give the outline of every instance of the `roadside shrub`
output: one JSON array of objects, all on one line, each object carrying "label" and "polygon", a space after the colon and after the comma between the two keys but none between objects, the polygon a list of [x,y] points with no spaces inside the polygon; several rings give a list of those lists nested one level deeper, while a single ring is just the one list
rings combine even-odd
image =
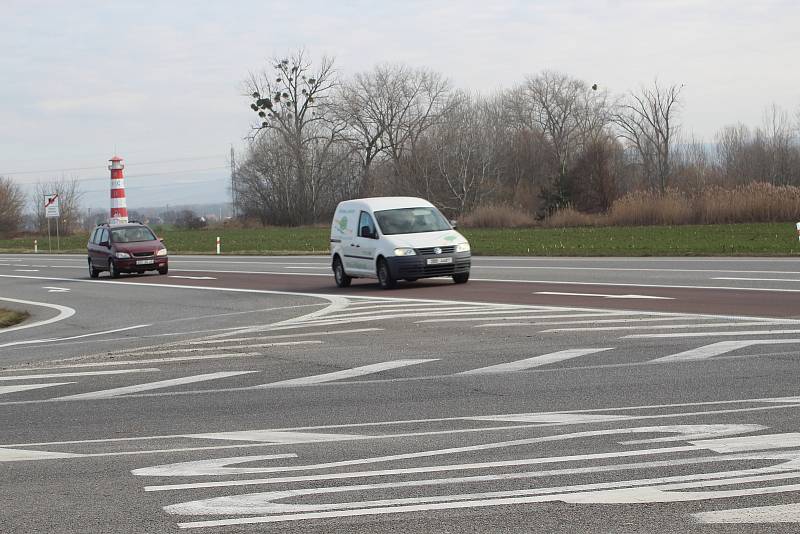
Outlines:
[{"label": "roadside shrub", "polygon": [[635,191],[627,194],[614,202],[607,216],[607,224],[612,225],[630,226],[639,225],[668,225],[691,224],[694,220],[694,212],[692,204],[685,194],[675,189],[669,189],[662,194],[651,190]]},{"label": "roadside shrub", "polygon": [[531,214],[519,208],[502,205],[480,206],[470,213],[462,217],[459,223],[462,227],[481,228],[517,228],[534,226],[536,221]]},{"label": "roadside shrub", "polygon": [[569,206],[558,210],[543,220],[543,226],[551,228],[578,227],[583,227],[603,225],[606,217],[603,215],[588,214],[577,210]]}]

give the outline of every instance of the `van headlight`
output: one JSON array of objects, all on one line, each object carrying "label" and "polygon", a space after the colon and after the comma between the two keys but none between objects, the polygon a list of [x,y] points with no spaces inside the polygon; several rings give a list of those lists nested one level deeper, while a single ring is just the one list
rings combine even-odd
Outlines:
[{"label": "van headlight", "polygon": [[411,256],[416,255],[415,249],[407,247],[402,247],[404,248],[396,248],[394,251],[394,255],[397,256]]},{"label": "van headlight", "polygon": [[163,249],[159,249],[156,253],[156,256],[167,256],[167,249],[165,248],[161,248]]},{"label": "van headlight", "polygon": [[468,242],[464,242],[456,245],[456,251],[457,253],[468,252],[471,250]]},{"label": "van headlight", "polygon": [[115,255],[115,257],[119,259],[123,259],[130,258],[130,254],[125,252],[116,252]]}]

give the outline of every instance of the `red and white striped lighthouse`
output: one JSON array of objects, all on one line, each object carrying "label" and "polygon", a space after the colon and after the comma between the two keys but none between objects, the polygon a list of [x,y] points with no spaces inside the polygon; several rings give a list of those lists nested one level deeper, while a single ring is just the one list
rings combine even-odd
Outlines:
[{"label": "red and white striped lighthouse", "polygon": [[115,155],[109,160],[111,164],[108,167],[111,173],[111,193],[110,216],[109,221],[111,224],[128,223],[128,214],[126,202],[123,170],[124,168],[123,159]]}]

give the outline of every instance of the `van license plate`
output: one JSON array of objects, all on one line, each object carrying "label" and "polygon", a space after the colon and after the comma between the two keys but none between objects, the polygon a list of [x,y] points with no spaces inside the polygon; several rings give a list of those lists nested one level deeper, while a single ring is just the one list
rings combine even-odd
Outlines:
[{"label": "van license plate", "polygon": [[433,258],[427,259],[427,264],[429,265],[442,264],[447,264],[452,263],[453,259],[452,257],[444,257],[440,258]]},{"label": "van license plate", "polygon": [[146,259],[144,260],[137,260],[136,263],[138,265],[151,264],[155,263],[153,259]]}]

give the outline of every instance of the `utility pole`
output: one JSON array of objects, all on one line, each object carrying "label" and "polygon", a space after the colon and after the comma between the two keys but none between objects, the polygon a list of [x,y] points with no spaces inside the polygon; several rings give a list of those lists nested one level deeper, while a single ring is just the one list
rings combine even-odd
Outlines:
[{"label": "utility pole", "polygon": [[236,170],[235,163],[235,152],[232,144],[230,150],[231,179],[231,212],[232,218],[236,219],[237,203],[236,185],[235,174]]}]

